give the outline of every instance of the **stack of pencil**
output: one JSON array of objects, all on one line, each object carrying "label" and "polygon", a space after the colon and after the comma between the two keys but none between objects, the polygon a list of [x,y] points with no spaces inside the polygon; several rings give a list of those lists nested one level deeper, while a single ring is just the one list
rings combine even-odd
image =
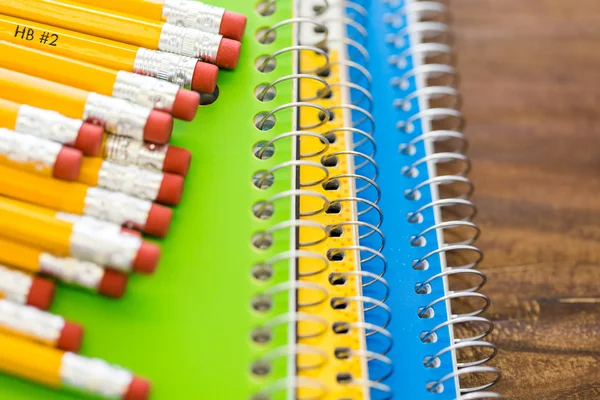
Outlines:
[{"label": "stack of pencil", "polygon": [[77,355],[83,341],[84,327],[49,312],[57,289],[54,282],[79,287],[99,295],[118,299],[124,295],[130,273],[152,274],[159,263],[160,249],[141,235],[162,238],[168,234],[173,211],[170,207],[179,204],[192,157],[189,150],[169,145],[175,119],[194,120],[202,94],[216,91],[219,68],[234,69],[238,64],[247,17],[193,0],[0,0],[0,191],[0,371],[58,389],[68,387],[96,397],[141,400],[150,397],[150,382],[120,367]]}]

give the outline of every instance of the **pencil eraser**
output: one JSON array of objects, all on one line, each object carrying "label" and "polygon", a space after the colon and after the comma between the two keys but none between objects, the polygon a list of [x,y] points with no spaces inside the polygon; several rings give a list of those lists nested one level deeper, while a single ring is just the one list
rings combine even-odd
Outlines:
[{"label": "pencil eraser", "polygon": [[54,298],[55,291],[55,287],[54,283],[45,279],[37,278],[34,277],[32,280],[32,284],[28,296],[27,301],[27,305],[35,307],[42,310],[48,310],[50,307]]},{"label": "pencil eraser", "polygon": [[161,205],[153,204],[150,209],[146,223],[143,229],[143,232],[155,237],[164,238],[167,233],[172,219],[173,211],[169,208]]},{"label": "pencil eraser", "polygon": [[124,294],[127,286],[128,280],[128,276],[122,272],[116,271],[110,269],[106,269],[98,287],[98,293],[111,298],[121,298]]},{"label": "pencil eraser", "polygon": [[78,178],[81,168],[83,156],[82,157],[82,152],[76,149],[67,147],[63,147],[58,154],[53,170],[53,176],[58,179],[72,181]]},{"label": "pencil eraser", "polygon": [[66,351],[75,353],[79,352],[83,341],[84,329],[79,325],[66,321],[64,326],[60,334],[57,344],[57,348]]},{"label": "pencil eraser", "polygon": [[147,242],[143,242],[139,249],[133,266],[133,270],[140,273],[145,274],[152,274],[156,270],[160,256],[160,249],[157,245]]},{"label": "pencil eraser", "polygon": [[163,164],[163,171],[178,174],[183,176],[187,176],[191,165],[191,161],[192,155],[190,151],[186,149],[175,146],[169,146],[167,150]]},{"label": "pencil eraser", "polygon": [[230,38],[239,41],[242,39],[245,31],[247,21],[247,17],[241,14],[229,11],[225,11],[223,15],[220,27],[219,33],[227,38]]},{"label": "pencil eraser", "polygon": [[79,130],[79,132],[75,142],[74,147],[82,151],[84,155],[94,157],[100,154],[104,130],[101,126],[85,122],[84,122]]},{"label": "pencil eraser", "polygon": [[185,89],[179,89],[175,97],[173,105],[173,111],[172,113],[175,118],[181,119],[185,121],[192,121],[196,115],[199,106],[200,100],[200,94],[194,91],[189,90]]},{"label": "pencil eraser", "polygon": [[191,89],[197,92],[204,93],[212,93],[215,89],[217,84],[219,68],[215,65],[199,61],[198,61],[195,68],[193,73],[191,85]]},{"label": "pencil eraser", "polygon": [[156,199],[157,202],[169,205],[177,205],[181,200],[183,192],[184,186],[184,178],[180,175],[173,174],[169,173],[165,173]]},{"label": "pencil eraser", "polygon": [[237,65],[240,57],[241,49],[241,43],[237,41],[226,38],[222,38],[220,43],[217,54],[216,61],[216,65],[223,68],[228,69],[234,69]]},{"label": "pencil eraser", "polygon": [[168,143],[171,137],[174,123],[171,115],[157,110],[152,110],[148,118],[144,131],[144,139],[151,142],[162,144]]},{"label": "pencil eraser", "polygon": [[132,235],[137,237],[141,237],[142,235],[141,233],[133,229],[125,228],[127,227],[122,227],[121,229],[121,233]]},{"label": "pencil eraser", "polygon": [[149,381],[138,377],[134,377],[128,388],[123,400],[147,400],[149,397],[151,389],[151,385]]}]

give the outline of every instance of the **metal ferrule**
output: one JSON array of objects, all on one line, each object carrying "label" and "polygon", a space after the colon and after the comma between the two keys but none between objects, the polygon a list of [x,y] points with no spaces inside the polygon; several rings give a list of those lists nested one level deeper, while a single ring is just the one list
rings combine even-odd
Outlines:
[{"label": "metal ferrule", "polygon": [[150,201],[138,199],[122,193],[109,191],[93,187],[89,187],[84,202],[84,214],[90,216],[119,225],[132,225],[136,227],[144,227],[146,223],[152,204]]},{"label": "metal ferrule", "polygon": [[83,123],[83,121],[66,117],[59,113],[54,111],[37,108],[26,105],[22,105],[19,110],[14,129],[17,132],[24,133],[56,142],[64,144],[71,144],[75,142]]},{"label": "metal ferrule", "polygon": [[12,270],[0,265],[0,296],[7,300],[20,304],[26,304],[27,300],[32,284],[32,278],[28,275],[18,271]]},{"label": "metal ferrule", "polygon": [[104,147],[104,152],[103,157],[108,161],[122,165],[135,165],[141,168],[157,172],[161,172],[163,168],[166,155],[168,149],[168,145],[158,145],[149,143],[145,143],[121,136],[107,135]]},{"label": "metal ferrule", "polygon": [[36,170],[43,171],[52,170],[57,159],[58,155],[62,148],[61,144],[47,140],[42,139],[26,134],[20,134],[4,128],[0,128],[0,156],[4,157],[13,162],[32,165]]},{"label": "metal ferrule", "polygon": [[190,57],[195,57],[207,62],[214,63],[216,62],[217,55],[222,36],[217,34],[204,32],[199,30],[175,25],[169,23],[165,23],[162,30],[159,41],[159,48],[160,50],[174,53]]},{"label": "metal ferrule", "polygon": [[104,268],[94,263],[86,261],[82,261],[72,258],[62,258],[46,253],[42,253],[39,258],[39,267],[41,272],[58,279],[63,282],[76,286],[96,291],[98,288],[104,275]]},{"label": "metal ferrule", "polygon": [[173,109],[175,98],[180,88],[178,85],[151,77],[140,75],[125,71],[118,71],[117,78],[113,87],[113,97],[120,98],[145,107],[161,110],[171,113]]},{"label": "metal ferrule", "polygon": [[142,243],[142,239],[136,236],[124,233],[116,233],[111,229],[98,229],[98,225],[86,223],[84,219],[73,224],[72,233],[70,239],[70,246],[71,256],[74,258],[95,263],[99,265],[110,266],[118,270],[125,272],[130,272],[140,247]]},{"label": "metal ferrule", "polygon": [[161,51],[139,48],[134,63],[133,73],[149,76],[176,84],[180,87],[185,87],[189,88],[191,86],[195,68],[198,60],[194,58]]},{"label": "metal ferrule", "polygon": [[164,174],[150,171],[132,165],[126,166],[116,164],[105,161],[103,162],[98,174],[98,186],[105,189],[116,192],[121,192],[140,199],[152,201],[156,200],[161,186]]},{"label": "metal ferrule", "polygon": [[129,371],[119,367],[111,365],[102,360],[83,357],[73,353],[66,353],[63,355],[59,373],[62,385],[72,389],[105,398],[112,399],[120,399],[124,397],[133,379],[133,374]]},{"label": "metal ferrule", "polygon": [[144,137],[144,131],[151,109],[129,102],[125,100],[101,95],[96,93],[89,93],[84,110],[83,120],[93,122],[103,127],[109,132],[120,135],[129,137],[141,141]]},{"label": "metal ferrule", "polygon": [[219,33],[222,20],[225,10],[224,8],[209,5],[199,2],[184,0],[166,0],[163,7],[163,12],[162,19],[168,23],[179,25],[212,33]]},{"label": "metal ferrule", "polygon": [[45,312],[39,310],[33,307],[16,304],[5,300],[0,300],[0,327],[17,334],[51,346],[56,344],[65,325],[65,320],[61,317]]}]

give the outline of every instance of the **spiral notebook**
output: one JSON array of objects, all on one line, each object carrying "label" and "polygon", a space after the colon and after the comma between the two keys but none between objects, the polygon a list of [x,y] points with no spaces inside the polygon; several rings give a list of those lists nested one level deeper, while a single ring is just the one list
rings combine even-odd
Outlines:
[{"label": "spiral notebook", "polygon": [[[478,399],[502,397],[485,390],[500,376],[498,371],[483,364],[495,355],[495,347],[483,340],[493,325],[479,315],[490,302],[477,292],[486,277],[475,269],[482,254],[473,244],[480,231],[471,221],[476,211],[469,199],[473,187],[466,176],[469,166],[456,86],[456,72],[450,64],[448,5],[442,1],[390,0],[263,0],[256,2],[213,0],[214,4],[249,16],[238,69],[220,72],[218,100],[200,110],[196,122],[177,125],[172,143],[192,150],[194,158],[183,201],[177,208],[170,236],[161,243],[164,255],[155,277],[132,277],[129,292],[123,300],[111,301],[61,286],[52,311],[86,326],[88,333],[81,353],[103,358],[153,380],[153,399],[229,399],[260,400],[293,399]],[[80,399],[76,393],[57,392],[0,375],[0,399]]]}]

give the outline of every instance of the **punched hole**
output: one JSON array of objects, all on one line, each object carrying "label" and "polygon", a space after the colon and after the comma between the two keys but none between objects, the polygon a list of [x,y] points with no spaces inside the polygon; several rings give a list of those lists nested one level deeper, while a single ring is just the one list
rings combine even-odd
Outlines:
[{"label": "punched hole", "polygon": [[212,104],[218,99],[220,91],[218,85],[212,93],[200,93],[200,100],[199,105],[202,106],[207,106]]},{"label": "punched hole", "polygon": [[277,90],[275,86],[269,86],[269,84],[262,83],[264,84],[260,84],[256,87],[254,92],[257,99],[262,102],[267,102],[271,101],[275,98],[277,94]]},{"label": "punched hole", "polygon": [[254,234],[252,238],[252,244],[256,249],[260,250],[264,250],[268,249],[272,246],[274,241],[272,236],[270,233],[264,232],[260,232],[255,234]]},{"label": "punched hole", "polygon": [[417,311],[417,315],[422,319],[429,319],[434,317],[435,313],[433,309],[434,308],[430,308],[420,307]]},{"label": "punched hole", "polygon": [[256,376],[264,376],[268,375],[271,371],[271,366],[269,362],[261,360],[257,360],[252,363],[251,370],[252,374]]},{"label": "punched hole", "polygon": [[348,384],[352,383],[353,379],[353,376],[349,373],[343,372],[337,374],[336,379],[337,383],[342,384]]},{"label": "punched hole", "polygon": [[277,64],[276,60],[267,55],[263,55],[258,57],[255,61],[255,66],[258,71],[262,73],[267,73],[271,72],[276,68]]},{"label": "punched hole", "polygon": [[410,239],[410,242],[411,246],[416,247],[421,247],[425,246],[427,242],[425,238],[422,236],[417,237],[419,238],[415,238],[413,235]]},{"label": "punched hole", "polygon": [[417,260],[413,260],[412,262],[412,266],[414,270],[418,270],[421,271],[426,270],[429,268],[429,264],[428,260],[420,260],[422,261]]},{"label": "punched hole", "polygon": [[326,32],[326,28],[322,25],[315,25],[313,29],[314,33],[322,34]]},{"label": "punched hole", "polygon": [[420,295],[429,294],[431,293],[432,289],[430,284],[425,284],[419,283],[415,285],[414,289],[415,293]]},{"label": "punched hole", "polygon": [[343,228],[338,226],[333,226],[335,227],[329,227],[328,229],[328,233],[329,237],[333,238],[337,238],[342,237],[343,233],[344,235],[344,230]]},{"label": "punched hole", "polygon": [[341,204],[337,203],[332,203],[334,204],[330,204],[326,211],[326,214],[338,214],[341,212],[342,208]]},{"label": "punched hole", "polygon": [[262,131],[269,131],[275,126],[277,121],[275,116],[266,112],[261,112],[256,114],[254,118],[254,124],[256,128]]},{"label": "punched hole", "polygon": [[313,5],[312,10],[313,8],[313,10],[317,16],[320,15],[326,11],[327,7],[322,5],[318,4],[320,5]]},{"label": "punched hole", "polygon": [[419,176],[419,172],[418,169],[414,168],[407,167],[403,167],[401,170],[401,172],[404,176],[409,177],[415,178]]},{"label": "punched hole", "polygon": [[423,365],[427,368],[439,368],[441,365],[441,361],[438,357],[434,358],[430,357],[431,356],[426,356],[425,358],[424,356]]},{"label": "punched hole", "polygon": [[416,151],[416,147],[414,145],[402,144],[399,146],[399,150],[402,154],[407,155],[415,155],[417,150]]},{"label": "punched hole", "polygon": [[328,279],[331,285],[337,286],[341,286],[347,283],[347,279],[345,276],[333,273],[329,275]]},{"label": "punched hole", "polygon": [[273,216],[274,212],[274,205],[271,203],[264,201],[262,201],[255,204],[252,209],[254,216],[260,219],[264,220],[268,219]]},{"label": "punched hole", "polygon": [[423,343],[433,343],[437,342],[438,338],[437,333],[435,332],[428,334],[430,332],[423,332],[420,334],[420,338]]},{"label": "punched hole", "polygon": [[333,250],[329,250],[327,253],[327,258],[331,261],[343,261],[345,258],[345,252],[341,251]]},{"label": "punched hole", "polygon": [[258,42],[262,44],[269,44],[273,43],[276,39],[276,32],[275,30],[271,30],[270,27],[262,27],[257,30],[255,35]]},{"label": "punched hole", "polygon": [[325,135],[326,139],[328,140],[330,144],[332,144],[336,143],[337,139],[337,135],[336,137],[335,133],[329,133]]},{"label": "punched hole", "polygon": [[407,221],[411,223],[422,223],[424,218],[422,214],[420,213],[414,214],[416,213],[408,213],[407,216]]},{"label": "punched hole", "polygon": [[260,141],[254,145],[252,151],[255,157],[261,160],[265,160],[271,158],[275,152],[275,145],[266,141]]},{"label": "punched hole", "polygon": [[333,180],[323,183],[322,186],[325,190],[330,191],[338,190],[340,187],[340,181],[336,179],[333,179]]},{"label": "punched hole", "polygon": [[442,393],[444,390],[444,386],[442,383],[434,382],[428,382],[426,386],[427,390],[432,393]]},{"label": "punched hole", "polygon": [[268,312],[272,307],[272,300],[270,296],[262,295],[256,295],[251,301],[252,308],[256,311],[261,312]]},{"label": "punched hole", "polygon": [[259,15],[264,16],[269,16],[273,14],[276,10],[276,2],[271,0],[266,0],[268,1],[260,1],[256,6],[256,10]]},{"label": "punched hole", "polygon": [[324,121],[330,122],[335,120],[336,116],[335,112],[327,110],[329,111],[326,113],[325,114],[322,110],[318,113],[318,117],[321,122],[326,122]]},{"label": "punched hole", "polygon": [[268,264],[262,263],[260,264],[254,265],[251,270],[252,276],[256,279],[260,281],[267,281],[272,278],[273,274],[273,267]]},{"label": "punched hole", "polygon": [[407,189],[404,193],[405,198],[408,200],[418,200],[420,199],[422,195],[420,191],[418,190],[413,190]]},{"label": "punched hole", "polygon": [[334,350],[334,354],[336,358],[342,360],[346,360],[350,358],[351,356],[351,349],[347,347],[336,347]]},{"label": "punched hole", "polygon": [[331,99],[333,96],[333,91],[330,89],[322,88],[317,91],[317,95],[322,99]]},{"label": "punched hole", "polygon": [[268,343],[270,342],[272,338],[272,334],[270,330],[266,328],[262,327],[258,327],[253,330],[251,334],[251,338],[254,343],[263,344]]},{"label": "punched hole", "polygon": [[324,156],[321,161],[322,165],[326,167],[335,167],[337,166],[339,162],[339,158],[336,156]]},{"label": "punched hole", "polygon": [[334,322],[333,326],[332,324],[332,329],[335,334],[348,334],[350,330],[350,327],[348,323],[344,322]]},{"label": "punched hole", "polygon": [[272,172],[266,171],[258,171],[253,174],[252,181],[255,187],[259,189],[265,190],[271,187],[274,183],[274,176]]},{"label": "punched hole", "polygon": [[330,302],[331,306],[334,310],[343,310],[347,308],[348,306],[348,301],[342,298],[332,298]]},{"label": "punched hole", "polygon": [[318,69],[317,72],[316,72],[319,77],[321,77],[325,78],[330,77],[331,71],[332,70],[328,67],[325,67]]}]

